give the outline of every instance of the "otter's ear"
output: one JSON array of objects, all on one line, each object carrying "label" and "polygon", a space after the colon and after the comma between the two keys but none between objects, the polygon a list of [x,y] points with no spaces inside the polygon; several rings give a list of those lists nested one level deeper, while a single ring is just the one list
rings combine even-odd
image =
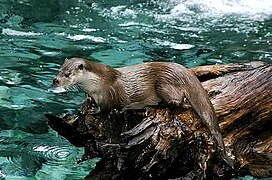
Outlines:
[{"label": "otter's ear", "polygon": [[81,64],[79,66],[78,64],[78,69],[81,70],[83,70],[84,66],[85,65]]}]

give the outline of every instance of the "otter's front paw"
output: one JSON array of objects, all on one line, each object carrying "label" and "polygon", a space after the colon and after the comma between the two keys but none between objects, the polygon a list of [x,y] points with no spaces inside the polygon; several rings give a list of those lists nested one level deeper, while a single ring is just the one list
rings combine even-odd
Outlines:
[{"label": "otter's front paw", "polygon": [[86,111],[90,114],[96,115],[94,114],[99,114],[101,112],[101,108],[97,106],[91,106],[93,107],[89,107],[91,108]]},{"label": "otter's front paw", "polygon": [[89,97],[85,99],[81,105],[81,108],[80,109],[82,114],[97,114],[101,112],[101,110],[99,106],[97,106],[96,102],[90,97]]}]

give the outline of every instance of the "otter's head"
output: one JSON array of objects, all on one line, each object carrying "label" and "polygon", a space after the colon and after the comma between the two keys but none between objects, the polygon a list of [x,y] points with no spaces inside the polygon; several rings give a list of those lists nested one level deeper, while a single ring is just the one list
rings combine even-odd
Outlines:
[{"label": "otter's head", "polygon": [[71,59],[65,59],[64,63],[61,67],[58,74],[53,80],[53,84],[56,86],[65,88],[69,88],[75,86],[79,86],[82,82],[82,80],[86,78],[86,60],[79,58],[73,58]]},{"label": "otter's head", "polygon": [[65,61],[63,65],[62,65],[58,75],[54,78],[53,83],[56,86],[68,89],[71,87],[78,86],[91,96],[93,94],[91,93],[96,93],[105,87],[105,84],[109,84],[114,82],[117,77],[119,73],[118,71],[111,67],[107,65],[102,64],[90,61],[80,58],[73,58],[69,59],[65,59]]}]

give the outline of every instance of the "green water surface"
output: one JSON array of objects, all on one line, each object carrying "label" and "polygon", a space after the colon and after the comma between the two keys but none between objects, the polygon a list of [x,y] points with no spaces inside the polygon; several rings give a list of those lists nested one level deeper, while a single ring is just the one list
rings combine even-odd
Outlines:
[{"label": "green water surface", "polygon": [[[73,92],[62,94],[55,94],[48,91],[52,84],[52,80],[66,57],[77,57],[94,58],[101,62],[117,67],[135,64],[147,61],[174,61],[189,67],[210,64],[221,64],[235,62],[260,60],[272,63],[272,0],[257,0],[253,1],[247,0],[140,0],[0,0],[0,179],[13,180],[27,180],[42,179],[63,180],[82,179],[95,165],[96,159],[76,165],[76,161],[80,158],[83,152],[82,148],[76,148],[48,127],[44,113],[49,112],[55,114],[76,113],[84,96],[82,92]],[[248,176],[243,179],[254,179]]]}]

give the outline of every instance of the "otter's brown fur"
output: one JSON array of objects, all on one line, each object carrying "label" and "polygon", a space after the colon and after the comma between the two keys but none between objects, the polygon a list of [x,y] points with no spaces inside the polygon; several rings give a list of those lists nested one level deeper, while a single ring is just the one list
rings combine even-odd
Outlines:
[{"label": "otter's brown fur", "polygon": [[147,106],[156,106],[159,102],[163,102],[177,106],[182,106],[185,99],[190,103],[193,108],[208,127],[211,133],[217,142],[224,159],[229,165],[233,166],[232,162],[226,155],[222,136],[216,118],[215,112],[213,107],[205,90],[195,75],[183,66],[177,63],[155,62],[151,62],[120,68],[113,68],[107,65],[94,62],[79,58],[74,58],[70,59],[66,59],[59,73],[54,80],[54,84],[61,86],[66,86],[77,85],[85,91],[96,103],[99,108],[99,111],[109,111],[113,109],[119,109],[123,110],[132,109],[141,109]]}]

